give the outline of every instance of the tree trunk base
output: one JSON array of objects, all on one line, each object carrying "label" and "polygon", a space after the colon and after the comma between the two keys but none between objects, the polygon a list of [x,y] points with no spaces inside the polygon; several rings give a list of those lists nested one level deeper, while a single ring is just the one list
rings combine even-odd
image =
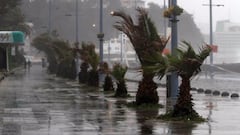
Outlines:
[{"label": "tree trunk base", "polygon": [[158,94],[156,90],[157,88],[157,84],[151,79],[147,80],[149,79],[143,79],[140,83],[139,81],[139,85],[136,97],[136,103],[137,105],[148,104],[158,104],[159,100]]}]

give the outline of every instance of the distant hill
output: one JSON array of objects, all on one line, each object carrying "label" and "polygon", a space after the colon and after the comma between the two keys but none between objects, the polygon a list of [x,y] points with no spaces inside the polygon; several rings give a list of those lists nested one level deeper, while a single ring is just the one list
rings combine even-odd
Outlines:
[{"label": "distant hill", "polygon": [[[75,41],[75,28],[76,24],[75,15],[75,1],[63,1],[65,0],[57,1],[54,0],[52,4],[52,18],[51,20],[53,29],[56,29],[62,38],[71,41]],[[86,1],[79,1],[79,37],[80,41],[91,41],[98,44],[98,40],[96,35],[99,30],[99,8],[96,4],[96,0],[90,0]],[[22,9],[27,21],[34,23],[34,31],[35,35],[42,33],[47,31],[48,25],[48,20],[49,10],[48,3],[44,0],[35,0],[31,2],[28,0],[22,0]],[[179,19],[179,40],[185,40],[190,42],[194,45],[201,45],[203,38],[199,30],[195,24],[191,15],[185,12]],[[118,18],[113,18],[110,14],[111,11],[119,10],[123,10],[133,15],[137,12],[133,9],[125,9],[121,4],[119,0],[109,0],[107,4],[104,9],[103,22],[103,27],[105,35],[105,40],[112,38],[117,36],[118,32],[111,26],[116,22]],[[150,15],[154,21],[160,33],[163,33],[163,19],[163,9],[159,6],[155,4],[150,4],[148,9]],[[94,23],[96,27],[92,27]]]}]

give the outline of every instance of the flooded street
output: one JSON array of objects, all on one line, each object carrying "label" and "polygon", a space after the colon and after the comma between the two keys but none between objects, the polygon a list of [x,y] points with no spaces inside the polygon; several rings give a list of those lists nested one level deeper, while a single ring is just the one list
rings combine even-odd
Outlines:
[{"label": "flooded street", "polygon": [[[104,93],[102,89],[94,88],[79,84],[77,81],[72,81],[55,77],[46,73],[45,69],[42,69],[40,65],[34,65],[29,69],[23,69],[8,77],[0,83],[0,134],[3,135],[240,135],[240,126],[239,124],[240,118],[239,114],[240,110],[240,103],[239,99],[232,99],[228,97],[212,96],[193,92],[195,108],[204,118],[209,118],[208,122],[198,124],[176,122],[164,122],[153,118],[165,112],[166,108],[145,110],[146,109],[134,109],[126,107],[126,103],[134,100],[134,97],[126,99],[117,99],[111,97],[112,93]],[[134,96],[137,88],[137,84],[133,82],[129,82],[128,87],[130,95]],[[164,96],[165,88],[159,88],[160,103],[165,105],[166,97]],[[194,86],[200,85],[203,80],[193,81]]]}]

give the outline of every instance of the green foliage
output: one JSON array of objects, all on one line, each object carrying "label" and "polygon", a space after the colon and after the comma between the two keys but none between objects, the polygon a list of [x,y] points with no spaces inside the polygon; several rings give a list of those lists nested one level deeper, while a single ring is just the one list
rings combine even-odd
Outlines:
[{"label": "green foliage", "polygon": [[97,70],[100,59],[98,54],[95,51],[95,45],[92,43],[87,43],[83,42],[82,44],[82,48],[79,50],[81,57],[82,60],[88,63],[89,63],[92,68],[92,69],[96,71]]},{"label": "green foliage", "polygon": [[[130,15],[128,15],[124,12],[114,12],[113,15],[122,18],[122,21],[119,21],[113,26],[117,29],[121,31],[127,35],[131,42],[136,53],[138,57],[142,67],[147,65],[150,63],[149,60],[149,55],[154,55],[157,53],[162,53],[169,39],[163,38],[158,35],[157,30],[152,20],[148,15],[148,13],[145,9],[141,8],[137,9],[138,14],[137,18],[138,20],[137,24],[134,24],[134,22]],[[159,100],[159,98],[156,89],[156,84],[153,80],[154,74],[153,72],[146,71],[146,68],[142,68],[143,70],[143,77],[142,81],[139,82],[139,85],[136,97],[136,101],[138,105],[140,105],[146,103],[150,103],[157,104]]]},{"label": "green foliage", "polygon": [[211,51],[210,47],[207,46],[200,49],[199,54],[196,53],[192,47],[191,44],[185,41],[183,41],[181,45],[177,50],[177,54],[178,55],[169,57],[169,64],[170,66],[168,70],[171,71],[175,71],[181,76],[189,77],[189,78],[198,74],[201,70],[200,68],[205,59],[208,57]]},{"label": "green foliage", "polygon": [[126,73],[128,68],[123,66],[119,63],[117,63],[113,66],[113,70],[111,74],[112,74],[114,78],[118,81],[120,81],[124,80],[124,77]]},{"label": "green foliage", "polygon": [[87,82],[89,77],[88,78],[89,74],[88,76],[88,69],[89,67],[88,62],[87,64],[84,60],[81,64],[80,68],[81,68],[79,75],[79,83],[86,83]]},{"label": "green foliage", "polygon": [[183,12],[183,8],[182,8],[178,6],[172,6],[170,7],[166,10],[165,10],[163,14],[165,16],[163,17],[171,18],[173,16],[178,16],[182,14]]},{"label": "green foliage", "polygon": [[74,60],[74,54],[71,48],[70,47],[69,43],[62,40],[55,36],[49,36],[49,34],[45,33],[44,33],[33,39],[32,45],[37,49],[45,53],[46,56],[49,63],[49,65],[48,69],[50,73],[54,73],[58,75],[59,76],[71,79],[75,79],[76,77],[76,68]]},{"label": "green foliage", "polygon": [[107,73],[107,77],[106,75],[103,86],[104,91],[114,91],[113,82],[111,76],[110,77]]},{"label": "green foliage", "polygon": [[169,64],[168,60],[168,56],[164,56],[164,55],[160,53],[155,53],[157,54],[152,54],[146,57],[146,62],[143,66],[144,71],[148,73],[152,73],[156,74],[159,78],[161,80],[163,76],[164,76],[167,71]]},{"label": "green foliage", "polygon": [[189,121],[194,122],[206,122],[206,119],[205,119],[197,114],[196,112],[194,113],[192,113],[188,115],[179,116],[177,117],[173,116],[173,112],[171,111],[165,114],[161,114],[163,115],[158,116],[158,120],[159,119],[167,121],[176,121],[191,122]]},{"label": "green foliage", "polygon": [[138,24],[134,24],[134,22],[132,18],[124,12],[120,11],[121,12],[115,12],[114,11],[113,16],[117,16],[122,18],[124,20],[117,22],[114,26],[115,28],[125,33],[129,38],[139,59],[141,64],[143,65],[148,62],[146,60],[149,55],[157,53],[162,52],[166,45],[168,41],[168,39],[163,38],[159,36],[156,28],[153,22],[149,16],[148,15],[147,11],[141,8],[137,8],[138,14]]},{"label": "green foliage", "polygon": [[116,63],[113,67],[113,71],[111,72],[112,76],[116,79],[117,87],[116,91],[114,96],[117,97],[128,97],[128,95],[126,83],[124,78],[128,68],[126,66],[122,66],[120,63]]},{"label": "green foliage", "polygon": [[0,30],[4,31],[20,31],[25,32],[25,34],[29,35],[31,30],[29,26],[25,24],[24,16],[21,11],[20,8],[17,7],[18,4],[19,6],[20,0],[2,0],[0,6]]},{"label": "green foliage", "polygon": [[0,15],[6,14],[6,13],[15,8],[20,4],[21,0],[1,0],[0,9]]}]

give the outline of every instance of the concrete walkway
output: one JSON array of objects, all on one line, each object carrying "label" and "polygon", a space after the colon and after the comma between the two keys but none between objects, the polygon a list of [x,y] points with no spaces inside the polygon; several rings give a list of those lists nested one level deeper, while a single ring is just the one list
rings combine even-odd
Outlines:
[{"label": "concrete walkway", "polygon": [[[2,81],[0,85],[0,134],[3,135],[240,135],[240,127],[239,123],[240,119],[240,103],[239,99],[223,98],[219,96],[215,96],[200,94],[193,92],[193,96],[196,110],[204,117],[210,120],[207,122],[198,124],[198,123],[165,122],[155,119],[151,119],[165,112],[167,106],[161,109],[137,110],[126,107],[126,103],[134,101],[134,97],[126,99],[117,99],[110,96],[114,93],[104,93],[101,89],[89,87],[85,85],[80,85],[76,82],[65,79],[58,78],[53,75],[48,75],[45,70],[39,65],[34,65],[28,70],[23,69],[16,72]],[[133,82],[127,82],[130,95],[135,96],[137,88],[137,83]],[[160,103],[166,105],[165,88],[159,88],[158,91],[160,98]]]}]

